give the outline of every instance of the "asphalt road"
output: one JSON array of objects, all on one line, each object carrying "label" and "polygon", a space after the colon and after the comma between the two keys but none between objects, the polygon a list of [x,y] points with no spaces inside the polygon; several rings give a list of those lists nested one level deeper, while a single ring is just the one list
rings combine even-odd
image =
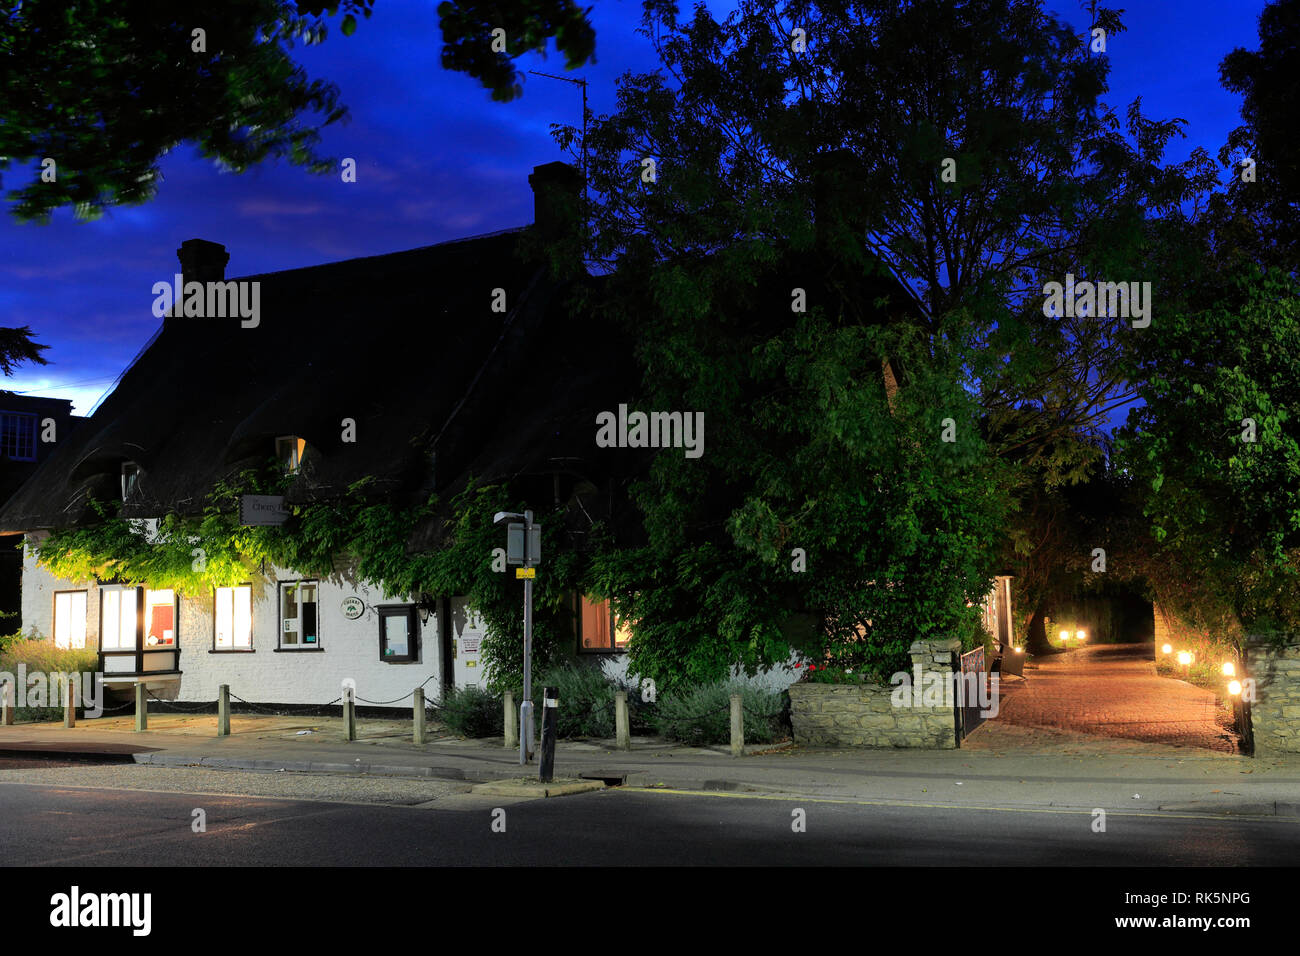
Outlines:
[{"label": "asphalt road", "polygon": [[[468,793],[454,786],[408,791],[373,780],[382,788],[344,802],[275,798],[234,793],[156,792],[109,787],[82,788],[54,783],[0,784],[0,845],[5,865],[367,866],[544,865],[823,865],[1236,866],[1293,865],[1300,856],[1300,817],[1236,818],[1189,814],[1110,812],[1103,832],[1094,832],[1093,815],[1087,812],[879,804],[659,791],[615,790],[544,800],[513,801]],[[238,778],[226,773],[195,770],[195,792],[219,777],[229,790]],[[202,809],[207,832],[193,832],[194,810]],[[794,832],[795,808],[805,811],[805,832]]]}]

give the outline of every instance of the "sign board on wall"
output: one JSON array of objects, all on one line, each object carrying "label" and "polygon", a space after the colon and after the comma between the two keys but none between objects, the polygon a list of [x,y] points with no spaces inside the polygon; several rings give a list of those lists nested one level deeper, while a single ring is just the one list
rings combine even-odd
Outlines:
[{"label": "sign board on wall", "polygon": [[481,635],[473,634],[466,634],[461,637],[459,645],[459,650],[467,656],[476,656],[479,652],[481,644]]},{"label": "sign board on wall", "polygon": [[341,608],[344,615],[348,620],[355,620],[361,617],[365,609],[365,604],[360,598],[354,596],[343,599],[341,603]]},{"label": "sign board on wall", "polygon": [[280,525],[285,523],[290,515],[285,506],[285,497],[280,496],[242,495],[239,500],[240,518],[240,526]]}]

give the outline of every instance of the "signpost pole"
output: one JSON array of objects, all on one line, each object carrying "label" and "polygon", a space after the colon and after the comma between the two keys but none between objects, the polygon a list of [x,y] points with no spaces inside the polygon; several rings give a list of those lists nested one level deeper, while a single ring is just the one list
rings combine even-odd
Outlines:
[{"label": "signpost pole", "polygon": [[[532,684],[531,661],[532,639],[532,608],[533,578],[524,577],[524,649],[523,700],[521,704],[520,727],[520,765],[527,765],[533,741],[532,730]],[[533,512],[527,509],[524,513],[524,568],[533,567],[528,545],[531,540],[531,531],[533,520]]]}]

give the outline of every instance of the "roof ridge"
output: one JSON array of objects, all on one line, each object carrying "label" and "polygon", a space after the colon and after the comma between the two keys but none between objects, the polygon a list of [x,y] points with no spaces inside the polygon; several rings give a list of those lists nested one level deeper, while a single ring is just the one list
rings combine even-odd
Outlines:
[{"label": "roof ridge", "polygon": [[344,264],[358,263],[406,254],[423,252],[434,249],[475,241],[499,237],[511,234],[523,234],[530,226],[520,226],[503,229],[481,234],[453,239],[427,245],[364,256],[360,256],[269,272],[258,273],[235,277],[227,277],[227,282],[233,278],[249,280],[307,272],[311,270],[334,268]]}]

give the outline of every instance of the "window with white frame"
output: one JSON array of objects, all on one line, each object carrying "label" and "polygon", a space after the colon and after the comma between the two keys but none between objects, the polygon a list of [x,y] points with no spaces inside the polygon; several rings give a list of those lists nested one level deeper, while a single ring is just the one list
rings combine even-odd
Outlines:
[{"label": "window with white frame", "polygon": [[281,649],[316,649],[320,647],[318,629],[318,583],[314,581],[280,582],[280,614],[279,645]]},{"label": "window with white frame", "polygon": [[62,649],[80,649],[85,647],[87,616],[87,592],[83,591],[72,591],[56,592],[54,599],[54,636],[55,646]]},{"label": "window with white frame", "polygon": [[101,618],[100,641],[101,650],[107,651],[118,650],[134,650],[136,646],[137,601],[135,588],[116,586],[107,586],[101,589]]},{"label": "window with white frame", "polygon": [[14,461],[36,461],[36,451],[37,415],[11,412],[0,412],[0,455]]},{"label": "window with white frame", "polygon": [[214,650],[252,650],[252,596],[250,584],[230,587],[219,587],[215,589],[214,608]]}]

